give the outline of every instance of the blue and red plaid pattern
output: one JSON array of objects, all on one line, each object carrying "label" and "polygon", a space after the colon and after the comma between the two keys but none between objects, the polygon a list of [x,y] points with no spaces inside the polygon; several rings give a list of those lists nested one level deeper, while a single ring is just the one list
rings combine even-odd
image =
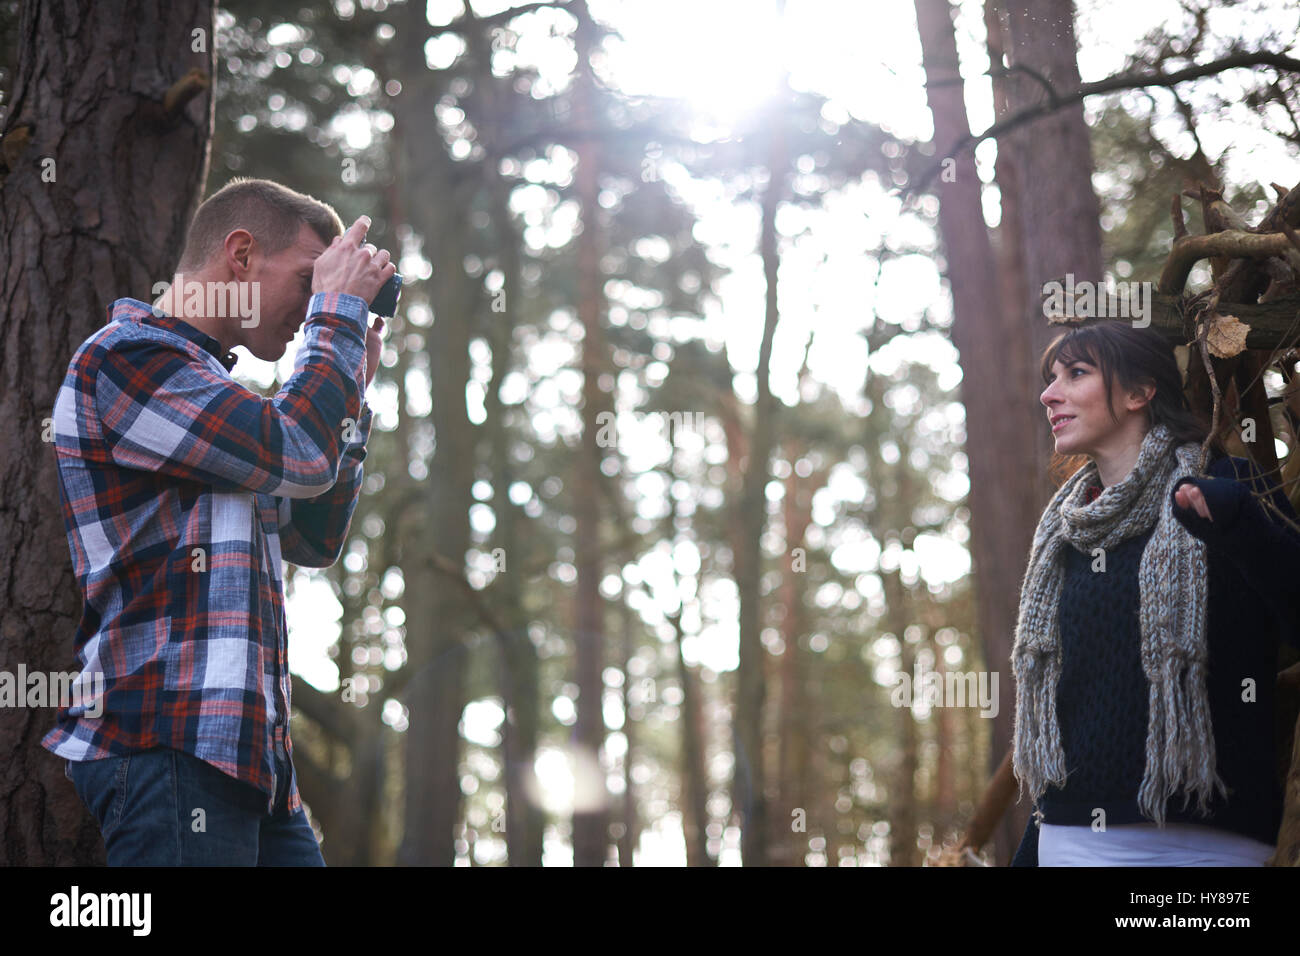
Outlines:
[{"label": "blue and red plaid pattern", "polygon": [[[328,567],[339,557],[359,495],[372,414],[364,401],[367,307],[362,298],[322,292],[312,297],[293,374],[274,398],[263,398],[234,381],[215,338],[130,297],[112,303],[108,324],[86,339],[73,357],[54,406],[53,422],[60,494],[75,574],[85,600],[74,648],[89,694],[91,673],[104,673],[102,716],[87,717],[97,704],[82,695],[80,705],[61,709],[42,746],[69,761],[96,759],[162,746],[184,751],[265,792],[273,810],[276,747],[291,755],[288,723],[291,693],[281,559],[306,567]],[[288,793],[290,813],[302,807],[295,780]]]}]

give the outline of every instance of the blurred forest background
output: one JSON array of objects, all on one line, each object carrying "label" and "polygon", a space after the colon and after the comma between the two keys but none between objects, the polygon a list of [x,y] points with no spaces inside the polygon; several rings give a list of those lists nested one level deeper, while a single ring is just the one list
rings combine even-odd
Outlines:
[{"label": "blurred forest background", "polygon": [[[923,865],[958,840],[1009,745],[1014,697],[1007,657],[1028,543],[1047,493],[1050,444],[1034,359],[1049,335],[1034,289],[1051,277],[1154,280],[1171,247],[1170,198],[1200,181],[1253,219],[1269,207],[1268,182],[1300,180],[1299,10],[1291,0],[1069,3],[1065,0],[874,0],[870,3],[593,0],[512,5],[501,0],[144,3],[126,19],[97,4],[80,27],[2,0],[0,45],[5,251],[23,248],[14,195],[49,193],[31,156],[56,155],[64,198],[27,201],[82,219],[43,245],[42,266],[4,280],[4,414],[19,424],[44,418],[71,353],[121,295],[150,300],[153,283],[170,279],[193,204],[237,175],[271,178],[374,221],[369,240],[392,250],[407,281],[370,400],[376,411],[363,493],[341,561],[325,571],[287,568],[296,763],[301,790],[330,865]],[[34,423],[5,438],[3,555],[5,657],[67,667],[78,608],[49,463],[29,454]],[[40,768],[40,720],[7,728],[6,862],[37,862],[92,853],[95,831],[64,832],[38,811],[63,774]],[[995,708],[898,706],[896,678],[930,670],[999,675]],[[23,45],[34,45],[76,149],[51,145],[38,118],[21,137],[15,79]],[[292,373],[292,349],[274,368],[242,354],[235,377],[268,396]],[[987,862],[1006,863],[1025,822],[1017,806],[983,848]],[[940,162],[962,138],[1012,116],[1008,129]],[[62,569],[61,596],[50,602],[50,567]],[[1179,83],[1172,73],[1220,63]],[[1083,82],[1112,85],[1071,99]]]}]

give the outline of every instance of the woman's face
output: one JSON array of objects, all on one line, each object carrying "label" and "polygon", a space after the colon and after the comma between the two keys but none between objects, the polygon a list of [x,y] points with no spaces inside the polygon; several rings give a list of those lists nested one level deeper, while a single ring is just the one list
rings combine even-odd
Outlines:
[{"label": "woman's face", "polygon": [[1057,452],[1064,455],[1095,455],[1096,451],[1109,445],[1114,437],[1124,430],[1126,418],[1131,413],[1117,393],[1113,408],[1119,422],[1112,419],[1107,403],[1106,389],[1100,369],[1085,359],[1064,365],[1058,360],[1052,364],[1050,381],[1039,399],[1046,406]]}]

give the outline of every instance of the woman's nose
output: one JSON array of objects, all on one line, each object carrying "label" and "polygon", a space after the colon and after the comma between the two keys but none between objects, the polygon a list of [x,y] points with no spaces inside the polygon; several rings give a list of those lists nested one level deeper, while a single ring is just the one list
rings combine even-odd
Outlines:
[{"label": "woman's nose", "polygon": [[1040,395],[1040,402],[1046,406],[1049,406],[1052,401],[1056,400],[1056,396],[1054,390],[1054,383],[1047,386]]}]

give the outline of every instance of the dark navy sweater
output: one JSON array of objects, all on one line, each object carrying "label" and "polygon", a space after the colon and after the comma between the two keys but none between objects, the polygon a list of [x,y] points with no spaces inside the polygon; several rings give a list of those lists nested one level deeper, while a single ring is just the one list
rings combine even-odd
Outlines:
[{"label": "dark navy sweater", "polygon": [[[1208,587],[1207,637],[1209,660],[1207,684],[1219,775],[1230,790],[1226,801],[1216,793],[1206,817],[1180,792],[1166,803],[1166,822],[1208,825],[1274,844],[1282,813],[1282,787],[1275,774],[1275,687],[1279,638],[1295,646],[1300,618],[1300,590],[1294,582],[1300,566],[1300,536],[1266,511],[1250,492],[1267,493],[1283,514],[1295,521],[1295,513],[1281,491],[1268,485],[1252,462],[1223,456],[1209,466],[1206,478],[1183,477],[1177,484],[1193,482],[1203,491],[1213,522],[1173,502],[1175,518],[1207,545]],[[1069,545],[1062,549],[1063,575],[1059,620],[1062,662],[1056,702],[1067,775],[1064,786],[1049,785],[1037,805],[1046,824],[1092,825],[1096,808],[1104,809],[1106,825],[1151,822],[1138,809],[1137,796],[1144,770],[1148,712],[1148,682],[1141,665],[1138,567],[1154,528],[1105,552],[1105,573],[1092,570],[1094,558]],[[1037,866],[1038,826],[1032,816],[1011,866]],[[1254,701],[1243,700],[1246,679],[1254,681]]]}]

